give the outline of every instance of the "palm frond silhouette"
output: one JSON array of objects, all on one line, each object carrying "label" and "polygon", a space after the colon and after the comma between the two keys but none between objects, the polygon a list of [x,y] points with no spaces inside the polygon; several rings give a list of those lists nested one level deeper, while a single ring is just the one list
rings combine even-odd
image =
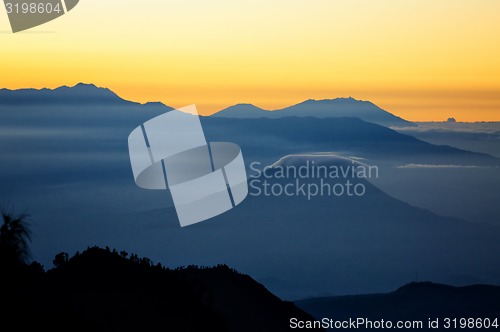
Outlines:
[{"label": "palm frond silhouette", "polygon": [[31,258],[31,254],[29,244],[31,241],[31,232],[29,228],[28,218],[27,214],[14,215],[13,213],[6,211],[0,211],[3,220],[3,224],[0,228],[0,260],[6,264],[13,265],[21,265],[28,264]]}]

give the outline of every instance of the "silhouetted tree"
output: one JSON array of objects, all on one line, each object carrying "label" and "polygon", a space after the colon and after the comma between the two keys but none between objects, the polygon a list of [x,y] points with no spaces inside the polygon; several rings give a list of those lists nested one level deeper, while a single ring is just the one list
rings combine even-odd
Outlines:
[{"label": "silhouetted tree", "polygon": [[19,266],[28,264],[31,258],[29,243],[31,240],[31,232],[27,221],[28,215],[24,214],[16,216],[8,212],[2,211],[1,214],[4,222],[0,228],[0,259],[4,264],[11,265],[15,265]]},{"label": "silhouetted tree", "polygon": [[55,267],[60,267],[67,263],[69,259],[69,257],[68,253],[64,252],[62,252],[58,254],[54,257],[53,263]]},{"label": "silhouetted tree", "polygon": [[120,255],[125,258],[129,255],[128,254],[126,251],[120,251]]},{"label": "silhouetted tree", "polygon": [[147,267],[151,266],[152,262],[149,258],[144,257],[139,260],[139,264],[143,265],[144,266],[149,266]]},{"label": "silhouetted tree", "polygon": [[138,255],[136,254],[131,254],[130,259],[132,262],[138,262],[139,260]]}]

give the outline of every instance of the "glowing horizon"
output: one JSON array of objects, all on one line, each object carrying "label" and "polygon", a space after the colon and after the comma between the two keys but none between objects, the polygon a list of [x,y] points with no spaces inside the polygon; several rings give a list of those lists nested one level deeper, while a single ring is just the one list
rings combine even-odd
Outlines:
[{"label": "glowing horizon", "polygon": [[368,100],[391,113],[411,121],[444,121],[451,116],[461,121],[500,121],[500,44],[496,35],[500,28],[500,2],[484,0],[472,2],[464,0],[418,1],[372,0],[321,0],[255,1],[251,2],[220,0],[205,2],[200,1],[154,0],[147,2],[110,0],[105,3],[95,0],[82,1],[72,12],[43,26],[16,34],[11,34],[5,10],[0,10],[0,40],[3,46],[0,58],[0,88],[52,88],[84,82],[111,89],[122,98],[139,102],[159,101],[176,108],[195,103],[201,114],[210,114],[238,103],[250,103],[265,109],[279,109],[310,99],[331,99],[350,96],[360,100]]}]

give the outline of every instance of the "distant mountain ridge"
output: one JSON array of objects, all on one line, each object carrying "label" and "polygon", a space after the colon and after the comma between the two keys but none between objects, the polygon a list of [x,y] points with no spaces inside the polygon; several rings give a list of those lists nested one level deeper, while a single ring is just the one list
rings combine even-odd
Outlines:
[{"label": "distant mountain ridge", "polygon": [[205,134],[210,141],[220,141],[227,140],[238,144],[244,149],[246,157],[253,158],[261,157],[273,153],[272,161],[286,154],[294,154],[299,152],[322,151],[330,151],[343,152],[375,159],[390,155],[398,155],[401,161],[407,162],[411,160],[421,162],[426,159],[429,163],[456,164],[464,163],[482,165],[500,165],[500,160],[491,156],[457,149],[452,147],[433,145],[410,136],[400,134],[392,129],[364,121],[354,117],[344,118],[286,117],[275,119],[262,118],[246,119],[215,117],[202,117],[202,123]]},{"label": "distant mountain ridge", "polygon": [[[417,330],[422,331],[428,331],[437,329],[430,329],[427,324],[428,320],[440,319],[440,330],[444,328],[445,318],[457,318],[458,322],[460,318],[489,319],[491,323],[496,319],[499,324],[498,312],[500,311],[500,287],[489,285],[476,285],[460,287],[456,287],[428,282],[412,282],[391,293],[365,295],[339,296],[307,299],[295,302],[296,305],[314,315],[317,320],[335,314],[335,319],[340,320],[356,317],[361,317],[372,320],[388,320],[395,322],[399,320],[416,321],[423,321],[423,327]],[[364,327],[359,330],[366,330]]]},{"label": "distant mountain ridge", "polygon": [[250,118],[269,117],[271,111],[263,109],[251,104],[245,103],[241,103],[229,107],[218,112],[211,116],[218,117],[244,118]]},{"label": "distant mountain ridge", "polygon": [[[465,279],[469,282],[496,282],[500,277],[493,252],[500,252],[498,241],[500,230],[441,217],[413,207],[395,199],[366,183],[367,195],[362,197],[319,197],[309,200],[299,197],[278,197],[250,196],[238,207],[212,221],[195,225],[188,230],[180,228],[174,208],[156,209],[168,203],[163,194],[138,189],[133,181],[126,138],[134,128],[153,117],[153,112],[143,112],[144,107],[104,106],[100,107],[34,106],[0,107],[0,122],[3,136],[0,141],[3,157],[1,166],[2,194],[18,204],[28,206],[37,205],[40,212],[37,216],[41,231],[38,240],[40,257],[47,256],[54,247],[76,248],[82,240],[93,239],[97,244],[116,240],[128,249],[136,246],[153,258],[166,257],[174,264],[213,264],[210,259],[215,258],[261,280],[279,280],[265,285],[283,298],[295,299],[318,294],[351,294],[357,292],[386,291],[402,284],[418,270],[432,280],[457,284]],[[283,156],[319,152],[337,152],[342,155],[367,158],[374,165],[374,159],[397,164],[433,164],[496,165],[498,159],[444,146],[436,146],[354,117],[345,118],[285,117],[277,119],[236,119],[216,117],[202,117],[203,129],[208,141],[227,141],[239,144],[247,162],[258,161],[267,166]],[[270,184],[284,184],[277,179]]]},{"label": "distant mountain ridge", "polygon": [[63,86],[53,89],[44,88],[42,89],[18,89],[14,90],[6,89],[0,89],[0,106],[6,106],[13,105],[17,106],[26,105],[35,105],[39,106],[48,105],[62,105],[81,106],[95,105],[104,106],[108,105],[112,106],[123,105],[141,105],[152,108],[163,108],[167,111],[173,109],[159,102],[150,102],[143,104],[123,99],[110,89],[99,87],[93,84],[78,83],[73,87]]},{"label": "distant mountain ridge", "polygon": [[[260,108],[251,104],[237,104],[215,113],[211,117],[236,118],[267,118],[300,117],[333,118],[344,117],[356,117],[364,121],[373,123],[388,127],[392,126],[399,127],[411,127],[416,125],[384,110],[369,101],[358,100],[351,97],[319,100],[310,99],[295,105],[272,111]],[[110,89],[99,87],[93,84],[78,83],[74,87],[64,86],[53,89],[19,89],[15,90],[5,89],[0,89],[0,107],[12,105],[18,106],[27,105],[49,106],[54,105],[70,105],[74,106],[85,105],[113,106],[130,105],[140,105],[162,111],[168,111],[174,109],[159,102],[150,102],[143,104],[123,99]]]},{"label": "distant mountain ridge", "polygon": [[319,118],[344,117],[357,117],[366,122],[370,122],[388,127],[392,126],[401,127],[407,127],[416,126],[415,124],[394,115],[382,109],[371,102],[359,100],[350,97],[348,98],[342,98],[318,100],[310,99],[295,105],[273,111],[265,110],[250,104],[238,104],[227,108],[213,115],[215,117],[238,118],[270,118],[293,117],[315,117]]}]

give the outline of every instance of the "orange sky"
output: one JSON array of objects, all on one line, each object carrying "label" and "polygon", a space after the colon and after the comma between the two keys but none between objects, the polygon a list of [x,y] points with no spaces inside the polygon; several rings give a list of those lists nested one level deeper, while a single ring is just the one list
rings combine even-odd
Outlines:
[{"label": "orange sky", "polygon": [[282,108],[311,98],[318,99],[351,96],[358,99],[369,100],[389,111],[411,121],[444,120],[452,116],[461,121],[500,121],[500,1],[484,0],[376,0],[240,0],[151,0],[147,2],[135,0],[82,0],[78,6],[65,16],[37,28],[16,34],[11,34],[5,10],[0,12],[0,87],[12,88],[35,87],[54,87],[85,82],[110,88],[124,98],[142,102],[158,100],[176,108],[195,103],[201,113],[208,114],[236,103],[251,103],[266,109]]}]

